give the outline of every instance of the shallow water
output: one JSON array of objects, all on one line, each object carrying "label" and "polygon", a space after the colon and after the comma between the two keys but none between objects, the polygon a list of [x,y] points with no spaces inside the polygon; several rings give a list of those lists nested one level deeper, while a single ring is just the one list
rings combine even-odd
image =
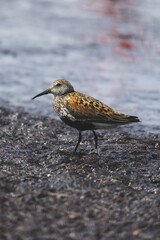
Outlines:
[{"label": "shallow water", "polygon": [[19,0],[11,1],[0,1],[0,93],[1,105],[10,106],[22,106],[26,111],[33,112],[37,112],[55,117],[51,104],[52,96],[45,96],[33,101],[30,99],[36,94],[48,88],[52,81],[58,78],[64,78],[72,82],[76,90],[82,92],[99,99],[108,105],[121,112],[139,116],[142,122],[140,127],[147,132],[159,132],[160,128],[159,124],[160,110],[159,104],[160,94],[160,46],[159,42],[160,36],[160,27],[159,29],[160,15],[159,11],[160,3],[158,0],[144,0],[143,2],[127,0],[111,1],[102,1],[90,0],[82,1],[78,0],[44,1]]}]

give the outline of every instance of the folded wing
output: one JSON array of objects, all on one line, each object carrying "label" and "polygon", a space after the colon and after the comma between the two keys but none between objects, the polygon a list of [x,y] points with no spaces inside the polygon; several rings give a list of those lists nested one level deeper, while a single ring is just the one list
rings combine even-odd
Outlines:
[{"label": "folded wing", "polygon": [[77,119],[81,121],[91,121],[97,123],[116,124],[123,124],[131,122],[137,122],[139,121],[138,117],[134,116],[132,116],[120,113],[114,110],[108,106],[98,100],[78,92],[73,92],[75,93],[72,93],[69,99],[68,106],[69,104],[69,110],[72,115],[73,116]]}]

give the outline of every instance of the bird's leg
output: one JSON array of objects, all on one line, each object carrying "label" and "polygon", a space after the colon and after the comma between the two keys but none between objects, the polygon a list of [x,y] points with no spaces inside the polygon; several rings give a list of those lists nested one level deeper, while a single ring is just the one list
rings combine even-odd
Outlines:
[{"label": "bird's leg", "polygon": [[80,142],[81,142],[82,138],[81,131],[79,131],[79,136],[77,144],[74,150],[76,153],[76,151],[78,147]]},{"label": "bird's leg", "polygon": [[95,143],[95,148],[97,149],[98,142],[98,138],[96,133],[93,129],[92,133],[93,131]]}]

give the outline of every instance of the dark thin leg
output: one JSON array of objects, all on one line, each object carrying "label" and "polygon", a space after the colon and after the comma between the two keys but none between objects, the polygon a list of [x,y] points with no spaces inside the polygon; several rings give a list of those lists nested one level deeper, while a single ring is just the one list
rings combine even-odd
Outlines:
[{"label": "dark thin leg", "polygon": [[79,131],[79,136],[77,144],[74,150],[76,153],[76,151],[78,147],[80,142],[81,142],[82,138],[81,131]]},{"label": "dark thin leg", "polygon": [[98,142],[98,138],[96,133],[93,129],[92,133],[93,131],[95,143],[95,148],[97,149]]}]

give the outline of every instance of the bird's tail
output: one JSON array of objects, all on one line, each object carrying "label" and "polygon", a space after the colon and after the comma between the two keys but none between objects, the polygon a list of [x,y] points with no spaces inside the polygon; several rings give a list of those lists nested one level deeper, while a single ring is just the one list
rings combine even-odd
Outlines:
[{"label": "bird's tail", "polygon": [[125,114],[123,118],[122,116],[122,121],[127,122],[139,122],[140,121],[138,117],[136,116],[126,115]]},{"label": "bird's tail", "polygon": [[118,124],[124,124],[134,122],[138,122],[140,121],[138,117],[137,116],[133,116],[120,113],[116,112],[111,116],[110,120],[108,117],[107,122],[107,123]]},{"label": "bird's tail", "polygon": [[119,125],[123,125],[134,122],[138,122],[141,121],[137,118],[139,117],[133,116],[122,114],[117,115],[119,114],[113,116],[115,117],[112,117],[112,120],[107,119],[107,121],[97,122],[92,122],[92,123],[96,130],[97,129],[110,129],[114,128]]}]

